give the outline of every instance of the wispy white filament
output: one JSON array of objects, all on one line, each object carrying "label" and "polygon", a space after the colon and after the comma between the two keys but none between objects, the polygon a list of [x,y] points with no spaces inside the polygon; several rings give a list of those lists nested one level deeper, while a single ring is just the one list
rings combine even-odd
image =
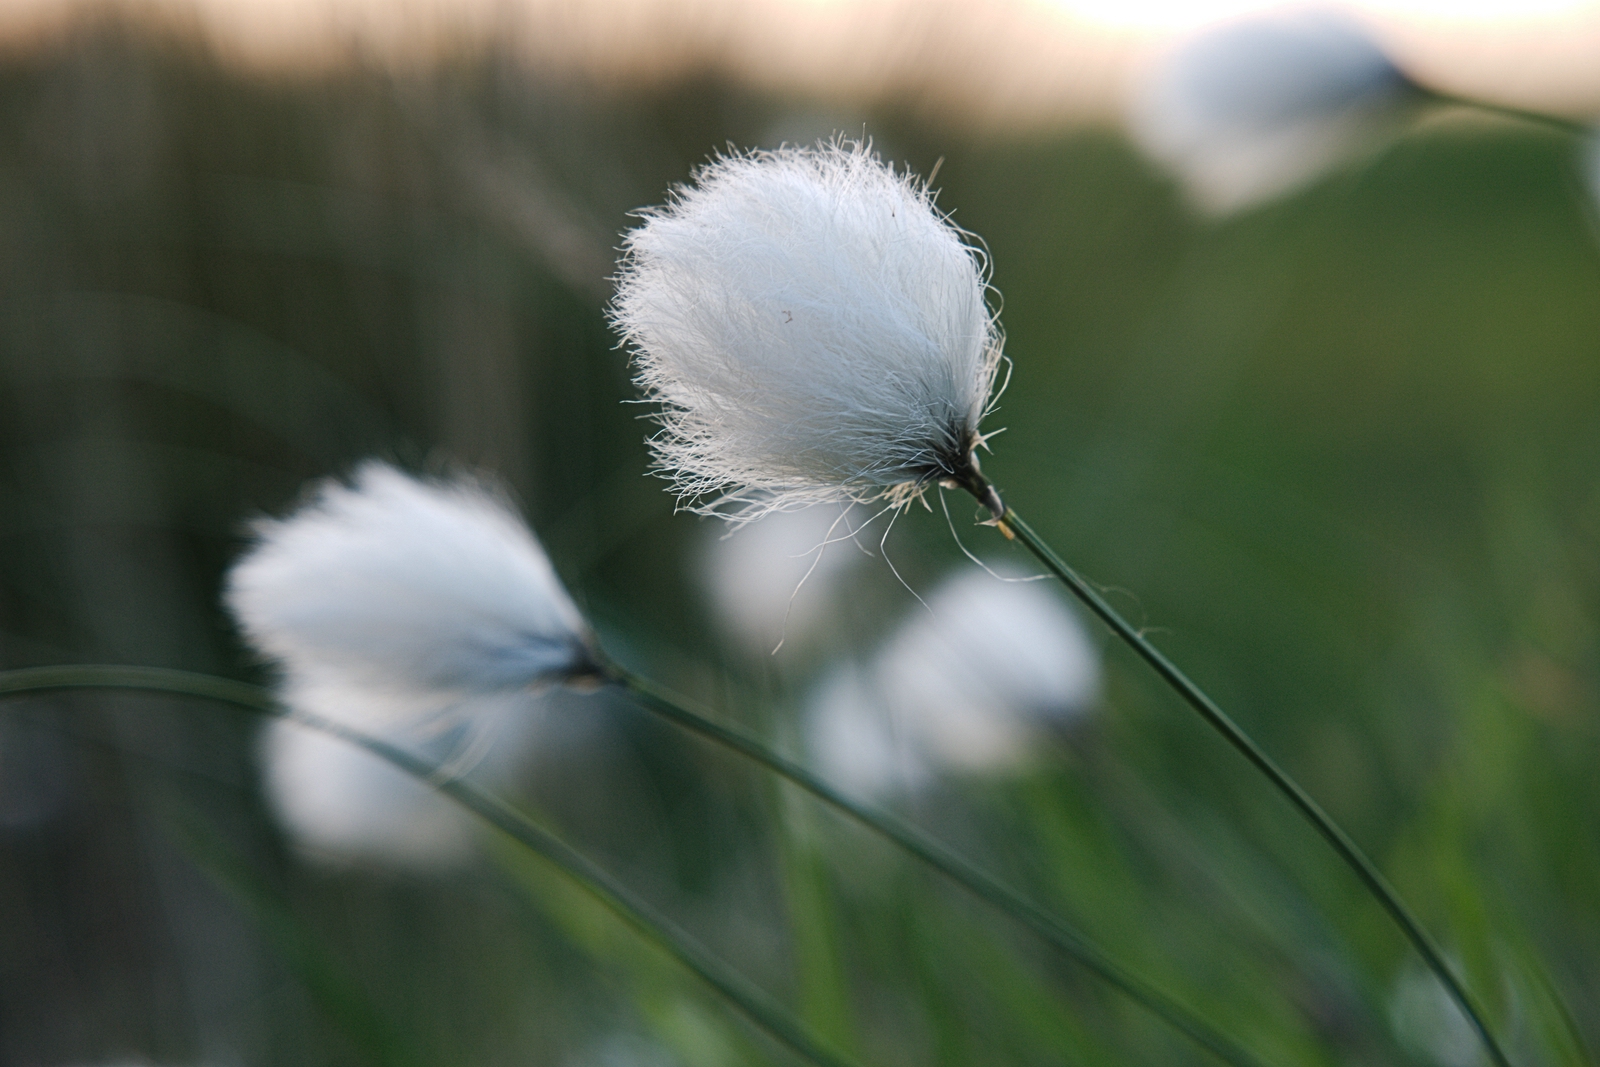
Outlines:
[{"label": "wispy white filament", "polygon": [[861,672],[840,672],[814,695],[807,723],[809,747],[822,772],[863,795],[878,795],[917,787],[929,779],[932,766],[973,773],[994,772],[1022,762],[1048,727],[1080,717],[1099,696],[1099,656],[1081,623],[1054,588],[1038,583],[1005,582],[981,571],[965,571],[937,588]]},{"label": "wispy white filament", "polygon": [[1409,82],[1353,17],[1333,10],[1311,9],[1262,13],[1200,31],[1153,64],[1135,93],[1130,118],[1131,133],[1148,154],[1177,173],[1197,207],[1216,213],[1233,211],[1295,190],[1361,147],[1404,93]]},{"label": "wispy white filament", "polygon": [[867,556],[850,535],[864,516],[842,515],[840,509],[826,506],[771,514],[728,535],[719,527],[711,528],[717,535],[706,547],[702,568],[706,591],[718,622],[730,641],[756,656],[768,656],[781,642],[786,649],[805,645],[832,615],[846,579]]},{"label": "wispy white filament", "polygon": [[251,644],[294,676],[336,677],[407,700],[406,694],[473,694],[520,688],[589,671],[590,632],[532,533],[501,496],[475,480],[424,482],[375,461],[360,466],[349,484],[322,482],[309,503],[289,518],[257,523],[255,544],[229,573],[225,599]]},{"label": "wispy white filament", "polygon": [[925,184],[884,164],[864,143],[839,142],[725,156],[708,165],[626,237],[611,318],[633,353],[637,381],[660,408],[661,429],[652,445],[680,498],[742,517],[824,501],[873,499],[898,486],[918,487],[961,470],[975,444],[1000,359],[1001,335],[986,300],[985,259],[936,208]]}]

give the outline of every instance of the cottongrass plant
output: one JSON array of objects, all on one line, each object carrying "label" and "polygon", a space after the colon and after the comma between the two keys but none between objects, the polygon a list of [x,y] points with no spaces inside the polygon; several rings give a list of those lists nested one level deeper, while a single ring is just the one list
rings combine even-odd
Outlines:
[{"label": "cottongrass plant", "polygon": [[1368,27],[1348,10],[1316,6],[1257,12],[1205,27],[1185,37],[1146,63],[1136,79],[1125,116],[1133,142],[1152,160],[1175,175],[1190,203],[1204,213],[1220,216],[1251,208],[1293,193],[1340,166],[1361,161],[1429,103],[1463,107],[1582,136],[1586,129],[1578,123],[1484,100],[1463,98],[1419,84],[1403,71]]},{"label": "cottongrass plant", "polygon": [[633,354],[637,381],[657,407],[662,429],[651,444],[681,499],[740,520],[817,503],[900,499],[937,481],[961,476],[977,444],[1001,359],[1001,334],[986,297],[988,267],[980,250],[940,211],[925,183],[883,164],[865,143],[837,140],[814,147],[726,155],[710,164],[625,237],[612,320]]},{"label": "cottongrass plant", "polygon": [[[225,679],[160,668],[81,665],[0,671],[0,698],[57,691],[111,689],[189,696],[291,721],[360,749],[439,791],[520,845],[545,859],[723,996],[736,1010],[810,1063],[832,1067],[851,1065],[777,1003],[600,867],[499,798],[463,777],[465,761],[418,754],[405,731],[427,723],[463,725],[463,702],[541,689],[562,681],[587,689],[597,682],[618,686],[655,715],[764,767],[867,828],[1018,923],[1225,1064],[1252,1067],[1259,1061],[1230,1038],[1117,962],[1079,931],[908,823],[859,802],[739,728],[720,723],[690,702],[609,659],[562,587],[538,543],[501,494],[477,478],[423,482],[379,463],[361,466],[350,483],[321,482],[298,514],[257,524],[257,542],[231,574],[226,597],[243,630],[281,671],[284,683],[277,693]],[[359,715],[330,693],[367,682],[385,695],[385,702],[361,701]],[[379,707],[390,707],[398,721],[367,723]],[[339,680],[332,688],[300,687],[317,676]],[[440,695],[463,698],[441,707]]]},{"label": "cottongrass plant", "polygon": [[[454,699],[581,679],[597,673],[592,632],[556,575],[542,547],[500,493],[487,484],[467,477],[429,482],[408,476],[385,464],[370,461],[357,469],[348,484],[332,479],[317,485],[309,501],[289,519],[260,521],[254,526],[255,544],[230,570],[224,599],[250,643],[297,680],[289,687],[310,692],[340,682],[388,697],[388,709],[447,715]],[[315,684],[300,686],[298,676],[312,678]]]},{"label": "cottongrass plant", "polygon": [[[470,725],[469,710],[494,697],[510,698],[562,682],[588,689],[598,682],[618,686],[659,717],[765,767],[875,832],[1017,922],[1227,1064],[1245,1067],[1255,1060],[1230,1039],[1113,960],[1084,935],[909,824],[860,803],[735,726],[723,725],[679,696],[608,659],[555,574],[536,538],[501,493],[477,477],[426,481],[368,462],[347,482],[321,482],[296,514],[256,524],[256,542],[230,574],[226,598],[243,631],[283,677],[277,694],[223,679],[153,668],[80,666],[0,672],[0,697],[88,687],[185,694],[277,716],[354,746],[431,786],[552,863],[712,986],[746,1016],[813,1064],[848,1064],[779,1006],[595,864],[462,775],[469,761],[439,760],[415,751],[416,730],[429,725],[458,729]],[[380,696],[351,695],[360,686]]]},{"label": "cottongrass plant", "polygon": [[717,158],[628,236],[612,317],[633,355],[639,386],[660,408],[661,429],[653,441],[658,463],[687,508],[717,513],[734,501],[758,512],[817,501],[888,499],[889,507],[903,507],[933,486],[966,488],[991,513],[990,523],[1022,543],[1300,811],[1387,912],[1462,1009],[1495,1064],[1510,1065],[1480,1006],[1384,876],[1347,833],[1229,716],[1062,559],[1000,495],[980,471],[976,451],[986,443],[977,426],[994,388],[1000,332],[992,316],[974,311],[983,298],[983,258],[935,208],[925,185],[881,162],[865,144],[835,140],[814,146]]},{"label": "cottongrass plant", "polygon": [[1217,215],[1239,210],[1295,191],[1375,141],[1415,91],[1413,85],[1352,15],[1325,8],[1259,13],[1205,29],[1185,39],[1146,66],[1132,96],[1127,122],[1135,141],[1153,160],[1172,170],[1197,208]]},{"label": "cottongrass plant", "polygon": [[[324,480],[291,519],[257,521],[254,545],[230,570],[224,599],[250,641],[281,673],[280,698],[292,708],[433,754],[488,785],[505,786],[531,752],[541,686],[592,679],[596,671],[591,630],[561,584],[541,546],[492,485],[468,477],[431,481],[412,478],[380,462],[367,462],[348,481]],[[266,722],[258,745],[267,799],[297,847],[318,859],[418,868],[449,868],[470,856],[472,818],[428,788],[371,754],[287,718]]]}]

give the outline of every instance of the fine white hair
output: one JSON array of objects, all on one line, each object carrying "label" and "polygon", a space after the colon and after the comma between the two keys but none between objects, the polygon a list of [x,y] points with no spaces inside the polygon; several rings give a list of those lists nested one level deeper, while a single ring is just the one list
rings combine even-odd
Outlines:
[{"label": "fine white hair", "polygon": [[641,211],[642,223],[625,237],[611,318],[632,355],[637,382],[659,409],[654,455],[682,501],[697,510],[739,520],[825,501],[906,499],[933,481],[956,477],[968,468],[1001,359],[1002,336],[986,298],[987,258],[941,213],[925,183],[882,162],[868,144],[837,139],[819,145],[723,155],[704,167],[662,207]]},{"label": "fine white hair", "polygon": [[1215,214],[1229,213],[1292,192],[1359,150],[1381,127],[1411,84],[1354,17],[1335,10],[1312,8],[1256,14],[1206,29],[1184,40],[1150,65],[1133,94],[1129,117],[1130,132],[1146,153],[1178,175],[1195,206]]},{"label": "fine white hair", "polygon": [[1005,581],[982,571],[965,571],[943,582],[886,643],[860,675],[841,675],[815,694],[806,726],[811,752],[825,776],[838,776],[846,787],[868,796],[904,790],[929,780],[922,768],[935,765],[964,773],[996,772],[1025,762],[1044,730],[1081,718],[1099,697],[1100,656],[1080,621],[1055,590],[1040,583]]},{"label": "fine white hair", "polygon": [[715,525],[702,561],[703,583],[717,622],[730,641],[756,656],[768,656],[779,646],[804,646],[812,636],[824,636],[846,579],[868,557],[851,536],[862,518],[833,507],[822,506],[791,512],[773,513],[738,530],[735,537]]},{"label": "fine white hair", "polygon": [[406,693],[422,704],[440,703],[430,695],[488,693],[570,678],[593,671],[591,634],[536,539],[501,494],[476,479],[425,482],[374,460],[359,466],[348,485],[332,479],[321,483],[308,503],[289,518],[257,522],[255,544],[229,572],[224,599],[252,645],[289,673],[341,678],[402,700]]}]

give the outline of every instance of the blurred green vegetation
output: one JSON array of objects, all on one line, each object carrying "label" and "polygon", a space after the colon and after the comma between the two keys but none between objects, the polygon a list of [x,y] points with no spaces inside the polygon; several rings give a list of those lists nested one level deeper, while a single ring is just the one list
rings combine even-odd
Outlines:
[{"label": "blurred green vegetation", "polygon": [[[218,584],[250,517],[290,507],[304,484],[376,453],[422,469],[457,462],[493,469],[515,489],[564,576],[619,653],[777,736],[818,665],[799,653],[753,666],[717,641],[695,573],[706,530],[645,477],[647,431],[603,316],[613,247],[629,219],[716,149],[867,127],[884,156],[939,174],[940,204],[988,244],[1015,369],[987,468],[1010,501],[1248,727],[1363,843],[1474,981],[1522,1064],[1581,1064],[1600,1039],[1600,267],[1594,212],[1568,139],[1460,112],[1438,115],[1360,170],[1234,220],[1205,225],[1110,131],[1021,141],[944,126],[916,108],[843,115],[710,82],[639,94],[550,80],[503,55],[457,55],[420,74],[367,68],[281,79],[229,71],[181,37],[100,23],[0,65],[0,666],[111,660],[261,677],[217,607]],[[287,849],[258,798],[249,724],[231,713],[140,696],[19,701],[0,710],[0,1063],[52,1065],[141,1057],[166,1064],[738,1064],[789,1059],[549,870],[497,843],[472,870],[436,877],[316,868]],[[589,743],[531,772],[523,801],[849,1050],[883,1065],[1197,1063],[1203,1058],[1137,1010],[886,848],[751,771],[610,699],[569,705],[595,720]],[[1294,814],[1120,648],[1108,646],[1104,706],[1034,766],[994,780],[953,780],[906,813],[1081,924],[1109,949],[1274,1064],[1451,1064],[1398,1033],[1391,1006],[1412,962],[1390,923]],[[911,511],[888,546],[909,584],[922,589],[961,559],[942,516]],[[836,625],[842,643],[873,644],[914,601],[875,563]],[[989,559],[1025,561],[953,502],[962,538]]]}]

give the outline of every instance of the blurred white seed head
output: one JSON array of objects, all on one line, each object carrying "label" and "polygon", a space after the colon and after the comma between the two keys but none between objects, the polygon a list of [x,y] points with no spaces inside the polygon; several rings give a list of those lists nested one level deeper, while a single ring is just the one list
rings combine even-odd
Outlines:
[{"label": "blurred white seed head", "polygon": [[831,672],[814,691],[808,703],[804,729],[807,749],[815,766],[829,782],[855,796],[871,799],[917,791],[927,785],[935,776],[915,737],[897,729],[898,723],[887,707],[880,687],[852,666],[844,665]]},{"label": "blurred white seed head", "polygon": [[1047,728],[1076,720],[1093,706],[1100,689],[1100,659],[1084,628],[1057,590],[1040,582],[1006,582],[981,571],[963,571],[937,588],[878,653],[864,673],[818,690],[806,724],[812,755],[822,771],[866,796],[918,787],[928,776],[905,770],[925,765],[972,773],[994,772],[1022,763]]},{"label": "blurred white seed head", "polygon": [[715,528],[716,536],[708,542],[702,566],[705,589],[720,627],[731,641],[754,655],[767,656],[782,642],[787,648],[803,643],[831,613],[841,583],[867,556],[849,536],[860,518],[826,506],[770,514],[729,534]]},{"label": "blurred white seed head", "polygon": [[741,519],[824,501],[904,499],[917,489],[967,471],[1001,356],[1001,334],[986,302],[986,260],[937,209],[925,184],[882,163],[866,143],[835,142],[724,156],[709,164],[626,237],[611,318],[633,355],[636,380],[661,411],[653,450],[677,493],[701,510]]},{"label": "blurred white seed head", "polygon": [[500,494],[475,480],[424,482],[375,461],[359,467],[348,486],[332,479],[321,484],[307,505],[286,519],[258,522],[255,545],[232,567],[224,598],[250,642],[293,676],[333,677],[376,691],[386,691],[392,703],[440,704],[431,694],[489,693],[575,677],[593,671],[590,632],[533,535]]},{"label": "blurred white seed head", "polygon": [[1129,114],[1130,133],[1145,152],[1178,175],[1196,206],[1211,213],[1227,213],[1295,191],[1371,142],[1393,116],[1411,84],[1353,17],[1335,10],[1313,8],[1260,13],[1198,32],[1151,63],[1135,91]]},{"label": "blurred white seed head", "polygon": [[[341,866],[367,864],[417,870],[443,870],[468,860],[478,828],[474,816],[432,788],[366,750],[286,718],[266,722],[257,749],[268,804],[298,850],[314,861]],[[543,708],[538,697],[525,691],[472,696],[449,707],[455,729],[443,734],[414,725],[444,710],[421,703],[413,693],[397,707],[391,694],[338,677],[289,677],[282,694],[289,705],[382,734],[388,740],[426,753],[448,766],[455,760],[472,780],[492,788],[506,785],[531,757]]]},{"label": "blurred white seed head", "polygon": [[964,570],[941,585],[927,599],[928,610],[914,612],[878,655],[876,670],[899,720],[914,725],[919,739],[942,763],[961,769],[984,770],[1002,767],[1021,758],[1043,724],[1067,722],[1083,713],[1099,695],[1099,657],[1080,622],[1053,587],[1041,582],[1006,582],[982,571]]}]

